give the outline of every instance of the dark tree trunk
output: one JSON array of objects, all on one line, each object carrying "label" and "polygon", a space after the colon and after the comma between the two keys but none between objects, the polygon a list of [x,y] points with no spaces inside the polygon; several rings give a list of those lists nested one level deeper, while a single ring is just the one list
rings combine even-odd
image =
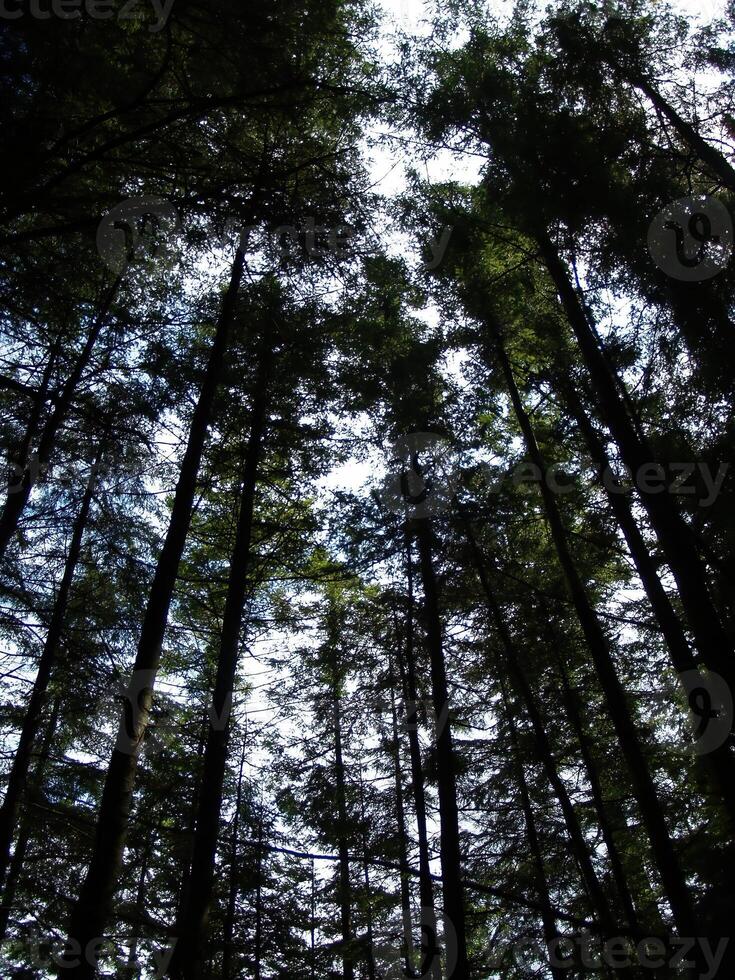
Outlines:
[{"label": "dark tree trunk", "polygon": [[338,851],[339,859],[339,887],[340,917],[342,944],[343,980],[354,980],[354,963],[352,929],[352,910],[349,858],[349,841],[347,831],[346,781],[343,754],[341,700],[339,690],[339,683],[335,672],[333,694],[334,742],[337,814],[339,827]]},{"label": "dark tree trunk", "polygon": [[[190,874],[198,798],[201,787],[202,777],[202,765],[209,721],[208,713],[204,711],[201,720],[196,752],[196,764],[192,766],[193,777],[190,804],[187,809],[182,824],[180,838],[182,842],[181,850],[182,854],[175,921],[178,922],[186,903],[188,892],[187,888]],[[172,935],[176,932],[174,927]]]},{"label": "dark tree trunk", "polygon": [[437,926],[431,873],[422,759],[418,725],[418,696],[414,634],[413,563],[410,533],[406,533],[407,572],[407,598],[405,655],[399,646],[397,650],[397,660],[401,677],[411,769],[411,785],[416,819],[419,862],[419,891],[421,907],[421,924],[422,974],[426,972],[430,962],[432,980],[441,980],[441,966],[436,951]]},{"label": "dark tree trunk", "polygon": [[[509,700],[505,685],[501,675],[500,682],[503,708],[510,735],[510,742],[516,769],[526,833],[533,863],[537,895],[541,910],[542,923],[545,942],[548,948],[552,941],[560,935],[556,925],[553,907],[551,902],[541,846],[523,764],[523,760],[512,705]],[[553,980],[565,980],[568,971],[552,965],[551,970]]]},{"label": "dark tree trunk", "polygon": [[[547,518],[565,580],[590,651],[622,750],[628,764],[633,788],[650,841],[655,861],[680,935],[686,937],[700,935],[692,902],[685,880],[638,736],[625,693],[619,680],[605,634],[588,598],[583,584],[572,559],[563,524],[554,496],[546,482],[542,479],[540,487]],[[498,325],[488,320],[502,370],[531,461],[544,473],[545,467],[531,424],[520,397]]]},{"label": "dark tree trunk", "polygon": [[[133,670],[145,679],[146,687],[136,695],[137,709],[132,712],[132,725],[127,724],[126,710],[122,712],[118,743],[111,756],[99,811],[91,861],[71,917],[70,936],[85,947],[91,939],[102,936],[109,915],[121,864],[135,781],[138,758],[145,734],[152,701],[154,679],[158,668],[165,629],[181,557],[190,522],[199,467],[215,395],[221,372],[244,266],[244,254],[237,250],[199,397],[193,416],[174,498],[171,516],[149,595]],[[83,957],[79,967],[61,966],[59,975],[62,980],[89,980],[95,973]]]},{"label": "dark tree trunk", "polygon": [[685,120],[643,74],[636,72],[629,72],[630,83],[643,92],[653,105],[672,125],[684,143],[717,175],[724,186],[735,192],[735,170],[721,152],[702,138],[690,123]]},{"label": "dark tree trunk", "polygon": [[[223,937],[222,980],[231,980],[232,974],[234,928],[238,891],[238,840],[240,817],[242,802],[243,775],[245,760],[245,739],[242,749],[238,779],[230,851],[230,879],[227,908],[224,922]],[[257,848],[259,857],[262,849]]]},{"label": "dark tree trunk", "polygon": [[[25,857],[30,838],[31,822],[27,813],[21,823],[21,827],[7,875],[3,892],[3,901],[0,907],[0,946],[6,938],[10,914],[14,904],[16,891],[22,872]],[[55,734],[60,712],[60,702],[58,697],[54,702],[35,769],[31,781],[36,790],[40,792],[51,746]]]},{"label": "dark tree trunk", "polygon": [[[135,909],[138,921],[142,918],[146,910],[146,881],[148,870],[149,859],[152,842],[149,842],[144,849],[136,894]],[[134,977],[140,977],[141,967],[137,960],[137,956],[139,941],[138,935],[134,935],[131,941],[128,958],[127,973]]]},{"label": "dark tree trunk", "polygon": [[[630,553],[669,652],[672,665],[681,674],[688,674],[683,681],[687,695],[691,696],[697,688],[697,682],[693,672],[698,673],[698,668],[680,621],[658,575],[658,571],[636,522],[626,495],[612,492],[606,487],[608,500],[626,541]],[[702,765],[709,771],[710,777],[721,797],[731,823],[735,828],[735,764],[727,747],[721,746],[701,758]],[[560,383],[565,401],[584,438],[592,459],[601,476],[610,464],[604,447],[572,385],[562,379]]]},{"label": "dark tree trunk", "polygon": [[444,656],[439,599],[432,552],[432,529],[428,518],[416,519],[414,531],[418,545],[420,569],[425,603],[426,637],[429,656],[433,706],[436,722],[436,754],[440,825],[442,882],[444,913],[453,925],[456,936],[456,965],[453,975],[456,980],[469,980],[466,937],[464,898],[461,873],[462,865],[457,798],[456,769],[449,711],[449,699]]},{"label": "dark tree trunk", "polygon": [[[643,938],[640,930],[638,916],[622,860],[616,842],[603,794],[600,776],[594,755],[591,741],[584,726],[578,692],[571,687],[565,667],[561,658],[557,657],[557,663],[562,681],[563,701],[570,724],[579,745],[598,821],[607,852],[621,905],[632,935],[637,939]],[[551,649],[558,649],[552,636],[550,637]]]},{"label": "dark tree trunk", "polygon": [[610,937],[620,935],[607,899],[592,863],[589,848],[565,785],[559,773],[549,737],[536,700],[515,648],[509,629],[490,584],[485,565],[469,521],[463,515],[462,519],[476,569],[486,601],[487,608],[501,641],[506,669],[520,698],[531,724],[536,748],[546,776],[555,794],[561,810],[574,855],[594,912],[605,934]]},{"label": "dark tree trunk", "polygon": [[310,970],[311,980],[316,980],[316,950],[315,943],[316,921],[316,893],[315,870],[315,863],[312,857],[311,864],[310,929]]},{"label": "dark tree trunk", "polygon": [[399,856],[401,913],[403,933],[405,971],[408,977],[412,968],[413,952],[411,917],[410,877],[403,791],[403,780],[401,768],[399,732],[395,696],[393,671],[391,666],[390,670],[391,698],[392,746],[396,800],[396,819]]},{"label": "dark tree trunk", "polygon": [[[658,493],[641,491],[640,496],[678,587],[681,600],[701,658],[709,669],[719,673],[735,691],[735,659],[730,641],[720,621],[708,590],[706,569],[699,555],[690,529],[678,512],[668,490]],[[617,381],[609,367],[566,270],[545,231],[538,236],[542,254],[556,287],[577,340],[597,397],[601,415],[617,443],[624,462],[634,475],[655,460],[650,448],[639,437],[619,393]]]},{"label": "dark tree trunk", "polygon": [[221,723],[209,727],[204,758],[203,778],[199,796],[192,860],[186,892],[186,902],[177,924],[179,940],[171,962],[170,972],[173,977],[197,978],[201,976],[204,962],[204,940],[213,884],[221,808],[230,732],[230,709],[240,651],[240,636],[246,595],[249,583],[250,555],[258,470],[266,421],[267,387],[271,350],[264,346],[261,351],[252,407],[251,426],[239,502],[240,506],[235,541],[231,558],[213,699],[213,714]]},{"label": "dark tree trunk", "polygon": [[[47,401],[51,380],[61,345],[62,331],[59,331],[54,339],[38,390],[33,393],[31,408],[22,438],[17,446],[9,454],[9,462],[16,471],[15,477],[22,477],[30,461],[31,449],[37,433],[44,407]],[[12,474],[9,480],[8,495],[18,491]]]},{"label": "dark tree trunk", "polygon": [[102,449],[100,449],[95,458],[86,486],[79,512],[73,526],[71,539],[62,577],[54,604],[45,643],[39,660],[37,673],[22,726],[19,740],[10,771],[4,800],[0,812],[0,889],[4,881],[10,861],[10,854],[19,806],[28,774],[34,744],[42,719],[48,687],[57,658],[72,584],[80,556],[82,539],[89,515]]},{"label": "dark tree trunk", "polygon": [[30,497],[32,490],[49,461],[56,442],[56,437],[67,416],[83,373],[87,367],[100,334],[106,324],[109,313],[118,292],[122,277],[118,276],[104,296],[101,306],[90,327],[84,347],[76,361],[73,369],[55,401],[54,408],[42,429],[36,452],[29,459],[30,445],[24,458],[19,461],[24,468],[18,486],[9,489],[0,519],[0,559],[3,555],[16,529]]},{"label": "dark tree trunk", "polygon": [[256,880],[255,915],[254,960],[254,980],[261,980],[262,938],[262,925],[263,915],[262,892],[263,857],[263,822],[261,810],[258,828],[258,838]]},{"label": "dark tree trunk", "polygon": [[369,872],[368,855],[368,844],[365,831],[366,823],[366,817],[364,799],[364,789],[362,777],[362,772],[360,772],[360,795],[361,817],[362,824],[361,837],[363,860],[363,874],[365,889],[366,921],[366,944],[365,957],[367,969],[368,980],[376,980],[376,970],[375,966],[372,903],[372,897]]}]

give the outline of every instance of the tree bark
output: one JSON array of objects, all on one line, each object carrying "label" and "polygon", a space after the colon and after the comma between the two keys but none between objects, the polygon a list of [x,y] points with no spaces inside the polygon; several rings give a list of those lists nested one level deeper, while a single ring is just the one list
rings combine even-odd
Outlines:
[{"label": "tree bark", "polygon": [[263,831],[262,808],[261,810],[258,828],[258,839],[256,879],[254,957],[254,980],[261,980],[262,938],[262,921],[263,917],[262,896],[263,850],[262,844],[263,840]]},{"label": "tree bark", "polygon": [[[679,618],[659,578],[658,571],[636,522],[626,496],[612,491],[602,479],[612,511],[622,531],[631,556],[669,652],[671,662],[677,672],[686,675],[682,680],[688,698],[696,691],[698,667]],[[702,765],[709,771],[710,778],[720,796],[733,830],[735,830],[735,767],[728,748],[721,746],[701,758]],[[572,385],[560,379],[560,384],[566,405],[582,434],[600,477],[610,465],[603,444]]]},{"label": "tree bark", "polygon": [[[5,881],[2,905],[0,905],[0,945],[5,941],[9,922],[10,913],[14,903],[16,891],[22,872],[25,856],[30,838],[30,820],[27,814],[23,821]],[[60,713],[60,703],[58,697],[54,703],[44,737],[37,764],[32,776],[32,784],[40,791],[43,784],[43,778]]]},{"label": "tree bark", "polygon": [[[676,581],[681,600],[701,658],[709,669],[719,673],[735,691],[735,661],[730,640],[720,621],[708,590],[706,569],[699,555],[690,529],[678,512],[668,492],[659,493],[641,492],[640,497]],[[571,283],[566,269],[546,233],[538,234],[541,252],[554,282],[577,340],[597,397],[602,418],[616,441],[625,464],[634,475],[655,461],[650,449],[638,436],[619,393],[616,381],[601,351],[584,309]]]},{"label": "tree bark", "polygon": [[[245,761],[245,741],[244,739],[241,755],[232,831],[232,836],[230,850],[230,880],[228,900],[223,932],[223,943],[222,976],[223,980],[231,980],[232,972],[233,950],[232,950],[237,899],[239,890],[238,885],[238,839],[240,816],[242,801],[243,774]],[[258,854],[260,859],[261,850]]]},{"label": "tree bark", "polygon": [[20,461],[24,468],[17,488],[9,487],[0,520],[0,559],[4,554],[29,500],[32,490],[49,461],[56,442],[56,437],[65,420],[84,371],[89,363],[98,338],[107,321],[108,315],[119,290],[122,279],[120,274],[107,291],[89,330],[85,344],[75,363],[71,373],[55,401],[55,406],[42,429],[37,449],[32,458],[25,458]]},{"label": "tree bark", "polygon": [[[500,683],[503,708],[510,735],[510,743],[516,770],[527,839],[534,867],[537,895],[541,909],[542,927],[547,948],[560,934],[557,928],[550,896],[541,847],[534,814],[525,774],[518,736],[513,711],[502,676],[500,676]],[[551,965],[552,980],[566,980],[567,973],[564,969]]]},{"label": "tree bark", "polygon": [[685,120],[642,73],[630,71],[628,75],[629,81],[645,95],[656,109],[670,122],[682,140],[719,178],[728,189],[735,192],[735,170],[722,153],[701,137],[690,123]]},{"label": "tree bark", "polygon": [[396,800],[396,820],[399,855],[401,912],[404,948],[404,963],[406,975],[410,976],[413,958],[413,946],[411,920],[411,908],[410,879],[405,814],[403,799],[403,784],[400,755],[400,744],[394,687],[395,683],[391,664],[390,671],[390,684],[392,735],[393,742],[391,755],[393,759]]},{"label": "tree bark", "polygon": [[[146,881],[148,870],[149,855],[152,844],[150,841],[145,847],[142,859],[141,867],[136,894],[135,910],[139,918],[142,917],[146,910],[145,898],[146,896]],[[139,937],[135,934],[131,941],[128,958],[127,971],[132,977],[140,977],[141,966],[137,960],[137,954],[139,942]]]},{"label": "tree bark", "polygon": [[[540,487],[546,515],[562,570],[605,695],[614,726],[631,775],[632,785],[650,841],[655,861],[680,935],[684,937],[699,936],[697,919],[681,866],[673,845],[645,756],[642,749],[625,693],[619,680],[605,634],[587,595],[583,584],[572,559],[563,523],[554,496],[546,482],[542,479]],[[494,339],[498,358],[530,458],[541,473],[545,472],[544,460],[538,447],[530,421],[523,406],[503,343],[500,327],[488,318],[488,328]]]},{"label": "tree bark", "polygon": [[[599,771],[594,756],[591,741],[584,726],[578,692],[571,687],[565,667],[561,658],[557,656],[557,664],[562,682],[563,700],[567,715],[579,746],[591,792],[594,805],[622,908],[632,935],[637,939],[643,938],[640,928],[638,916],[621,857],[616,842],[604,799]],[[559,649],[554,645],[551,649]]]},{"label": "tree bark", "polygon": [[454,980],[469,980],[463,888],[461,875],[462,861],[460,842],[456,778],[456,766],[449,713],[449,699],[445,665],[438,591],[433,561],[431,524],[428,518],[420,518],[415,521],[414,533],[417,539],[421,576],[425,601],[426,637],[429,656],[433,706],[436,722],[437,775],[440,821],[441,858],[444,913],[454,927],[456,938],[456,966],[453,974]]},{"label": "tree bark", "polygon": [[509,630],[489,581],[485,565],[469,521],[462,514],[462,518],[477,573],[485,598],[489,614],[500,638],[504,656],[505,666],[520,697],[533,730],[535,745],[546,776],[555,794],[561,810],[574,855],[594,913],[606,935],[610,937],[618,936],[619,932],[608,901],[592,863],[589,849],[572,802],[558,769],[549,737],[536,700],[525,672],[520,662]]},{"label": "tree bark", "polygon": [[4,800],[0,812],[0,888],[2,888],[10,861],[10,851],[17,821],[18,810],[27,778],[34,745],[41,723],[49,684],[56,662],[72,585],[81,552],[82,539],[89,515],[97,475],[102,452],[101,446],[92,464],[79,511],[73,526],[69,549],[39,663],[36,676],[21,730],[18,744],[10,771]]},{"label": "tree bark", "polygon": [[310,972],[311,980],[316,980],[316,951],[315,944],[316,922],[316,894],[315,871],[315,863],[313,857],[311,860],[311,884],[310,907]]},{"label": "tree bark", "polygon": [[342,724],[341,701],[337,677],[335,672],[333,691],[334,744],[337,812],[339,828],[338,850],[339,858],[339,886],[340,918],[342,943],[343,980],[354,980],[354,970],[350,873],[347,828],[346,783],[342,741]]},{"label": "tree bark", "polygon": [[372,910],[372,898],[369,871],[367,838],[365,833],[366,817],[364,799],[364,789],[361,770],[360,773],[359,783],[360,793],[361,821],[362,825],[361,837],[363,860],[363,874],[365,889],[366,917],[366,946],[365,957],[367,969],[368,980],[376,980],[376,974],[374,952],[373,921]]},{"label": "tree bark", "polygon": [[192,859],[186,891],[186,902],[176,926],[179,940],[170,965],[171,977],[199,978],[204,966],[203,948],[213,884],[223,789],[229,744],[231,703],[240,651],[240,637],[246,594],[249,583],[250,554],[258,473],[266,420],[268,375],[272,352],[266,341],[261,350],[253,399],[250,433],[240,495],[239,517],[231,559],[213,698],[213,713],[221,722],[208,728],[202,784],[200,790]]},{"label": "tree bark", "polygon": [[406,630],[405,654],[398,646],[397,656],[405,708],[405,723],[407,732],[411,770],[411,784],[416,820],[419,863],[419,890],[421,909],[421,940],[422,960],[421,973],[425,975],[430,963],[432,980],[441,980],[441,966],[436,952],[437,928],[430,860],[427,824],[427,815],[420,741],[418,727],[418,697],[414,629],[413,566],[411,536],[407,530],[405,537],[407,561],[406,566],[407,589]]},{"label": "tree bark", "polygon": [[[135,781],[138,758],[145,734],[152,701],[154,679],[159,665],[162,644],[180,561],[191,517],[197,478],[214,399],[221,372],[244,266],[244,254],[238,249],[234,262],[197,404],[194,412],[174,498],[171,516],[149,595],[133,672],[141,672],[147,686],[138,694],[131,725],[127,726],[126,711],[122,712],[118,743],[111,756],[99,811],[91,861],[77,901],[72,910],[70,936],[85,946],[91,939],[102,936],[109,915],[121,864]],[[94,971],[83,956],[79,967],[60,966],[60,980],[90,980]]]}]

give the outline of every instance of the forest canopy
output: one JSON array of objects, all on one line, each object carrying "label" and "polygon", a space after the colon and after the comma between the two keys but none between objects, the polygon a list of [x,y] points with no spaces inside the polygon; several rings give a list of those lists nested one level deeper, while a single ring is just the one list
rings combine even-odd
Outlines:
[{"label": "forest canopy", "polygon": [[5,0],[0,9],[0,124],[9,150],[0,191],[0,672],[0,975],[18,980],[331,980],[670,980],[735,976],[735,418],[735,80],[735,4],[673,6],[667,0],[376,2],[369,0]]}]

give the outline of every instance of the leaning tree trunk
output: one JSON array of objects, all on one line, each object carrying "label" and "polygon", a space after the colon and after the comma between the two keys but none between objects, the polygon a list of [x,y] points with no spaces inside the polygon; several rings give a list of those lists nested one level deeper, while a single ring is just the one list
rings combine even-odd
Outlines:
[{"label": "leaning tree trunk", "polygon": [[[663,493],[640,492],[640,496],[678,587],[679,594],[701,658],[709,669],[719,673],[735,691],[735,661],[730,640],[721,623],[708,589],[706,569],[699,555],[690,529],[679,513],[666,489]],[[601,415],[619,447],[623,461],[634,475],[655,461],[651,450],[638,436],[619,392],[617,382],[611,371],[565,268],[547,233],[543,231],[538,236],[541,252],[556,287],[577,340],[597,397]]]},{"label": "leaning tree trunk", "polygon": [[533,731],[535,746],[546,777],[552,788],[559,804],[575,858],[594,912],[605,935],[612,938],[619,934],[608,900],[592,863],[589,848],[567,789],[560,775],[546,727],[541,716],[537,702],[520,661],[507,624],[490,583],[482,556],[470,524],[460,509],[460,514],[470,548],[474,565],[483,591],[488,612],[500,638],[506,670],[522,702]]},{"label": "leaning tree trunk", "polygon": [[686,121],[657,89],[642,73],[630,71],[628,75],[629,82],[644,94],[652,104],[672,125],[681,139],[717,176],[728,189],[735,192],[735,170],[722,153],[701,137],[690,123]]},{"label": "leaning tree trunk", "polygon": [[[602,791],[602,785],[599,770],[594,757],[591,740],[584,726],[579,696],[578,692],[571,687],[566,669],[561,657],[557,656],[557,664],[562,681],[562,702],[565,706],[567,717],[579,746],[602,836],[608,855],[618,895],[632,935],[638,940],[644,938],[640,928],[638,916],[620,853],[618,849]],[[559,649],[550,637],[550,648],[555,650]]]},{"label": "leaning tree trunk", "polygon": [[[631,556],[669,652],[671,662],[677,672],[683,676],[682,680],[688,699],[697,691],[699,671],[681,623],[659,577],[655,562],[650,554],[626,496],[612,491],[603,481],[611,508],[622,531]],[[731,824],[735,829],[735,764],[727,747],[722,745],[700,758],[720,796]],[[609,466],[609,461],[603,444],[572,385],[561,380],[562,393],[568,408],[582,434],[596,468],[601,477]]]},{"label": "leaning tree trunk", "polygon": [[[102,936],[110,911],[121,864],[132,799],[139,753],[145,736],[169,609],[193,507],[196,482],[215,395],[221,372],[244,266],[244,254],[238,249],[234,262],[197,404],[194,411],[165,539],[158,561],[145,612],[131,684],[134,701],[131,726],[127,724],[126,711],[122,712],[118,741],[110,760],[98,816],[92,856],[78,899],[73,908],[69,935],[84,947],[90,940]],[[95,969],[83,959],[77,968],[66,964],[60,967],[60,980],[90,980]],[[144,683],[134,686],[136,677]]]},{"label": "leaning tree trunk", "polygon": [[[5,882],[2,905],[0,905],[0,945],[5,941],[11,910],[14,904],[16,891],[22,872],[26,853],[30,838],[31,823],[27,812],[21,823],[21,828]],[[58,696],[54,702],[44,736],[37,764],[31,778],[33,787],[40,792],[52,742],[56,731],[60,712],[60,701]]]},{"label": "leaning tree trunk", "polygon": [[453,975],[456,980],[469,980],[463,887],[461,878],[462,860],[460,843],[455,760],[449,710],[449,698],[444,655],[439,600],[432,550],[432,531],[429,518],[420,518],[415,521],[414,532],[417,538],[421,576],[424,594],[426,622],[426,638],[429,655],[433,706],[436,722],[436,756],[440,822],[441,861],[444,914],[454,927],[456,938],[456,964]]},{"label": "leaning tree trunk", "polygon": [[[31,408],[22,437],[17,445],[9,452],[9,461],[11,468],[17,469],[17,475],[22,477],[30,460],[30,452],[38,430],[44,407],[48,399],[48,392],[60,349],[63,332],[59,330],[53,342],[38,390],[33,393]],[[9,485],[8,494],[18,489]]]},{"label": "leaning tree trunk", "polygon": [[[623,688],[618,677],[606,636],[588,597],[571,555],[563,523],[553,494],[545,481],[541,480],[540,487],[546,515],[564,577],[605,695],[613,724],[630,771],[632,785],[650,841],[655,861],[680,935],[686,937],[700,935],[692,901],[666,822]],[[494,340],[498,358],[531,461],[539,468],[539,472],[545,472],[544,461],[536,441],[532,426],[523,406],[503,343],[499,326],[488,317],[488,327]]]},{"label": "leaning tree trunk", "polygon": [[107,321],[109,313],[117,295],[122,279],[120,274],[105,294],[101,306],[90,327],[84,347],[77,358],[72,371],[56,399],[54,408],[42,429],[37,448],[32,458],[26,458],[20,461],[24,468],[18,486],[9,489],[0,519],[0,559],[5,552],[29,500],[32,490],[50,459],[56,443],[56,437],[67,416],[81,378],[89,363],[98,338]]},{"label": "leaning tree trunk", "polygon": [[46,639],[39,661],[35,680],[22,725],[18,744],[8,778],[6,793],[0,812],[0,888],[2,888],[10,861],[10,851],[15,830],[19,805],[27,777],[34,745],[41,723],[49,684],[57,658],[72,584],[81,552],[82,539],[89,515],[98,470],[102,452],[101,446],[92,464],[91,472],[86,485],[79,512],[73,526],[71,539],[62,577],[54,604]]},{"label": "leaning tree trunk", "polygon": [[221,808],[230,733],[230,709],[240,651],[240,637],[246,594],[249,583],[250,555],[258,471],[266,422],[267,387],[271,350],[265,345],[261,352],[253,399],[250,433],[239,501],[240,506],[234,546],[232,551],[213,698],[213,713],[221,722],[209,728],[204,758],[203,778],[199,798],[191,866],[185,891],[186,902],[177,923],[178,943],[171,962],[170,972],[173,977],[197,978],[201,976],[204,960],[204,939],[213,885]]}]

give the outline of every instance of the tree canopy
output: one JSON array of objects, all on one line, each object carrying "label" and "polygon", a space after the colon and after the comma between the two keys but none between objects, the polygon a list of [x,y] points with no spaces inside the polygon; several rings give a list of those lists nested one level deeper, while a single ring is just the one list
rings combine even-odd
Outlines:
[{"label": "tree canopy", "polygon": [[170,977],[174,980],[552,980],[732,977],[735,964],[735,424],[735,232],[735,6],[710,15],[663,0],[577,0],[374,4],[369,0],[37,2],[3,7],[1,124],[10,147],[0,197],[0,624],[1,648],[0,959],[3,977],[21,980]]}]

